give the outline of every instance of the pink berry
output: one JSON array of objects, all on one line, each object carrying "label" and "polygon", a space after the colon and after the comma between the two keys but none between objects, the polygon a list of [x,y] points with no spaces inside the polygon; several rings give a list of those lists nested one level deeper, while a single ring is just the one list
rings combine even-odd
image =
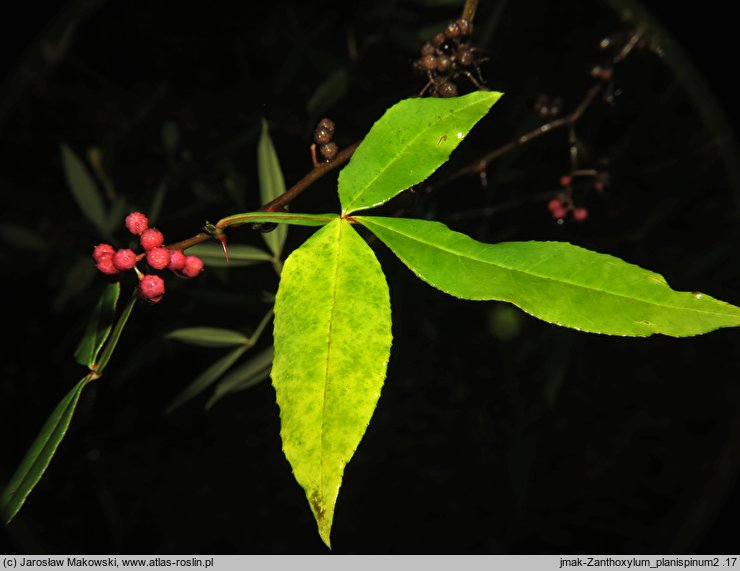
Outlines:
[{"label": "pink berry", "polygon": [[115,268],[120,271],[126,271],[132,269],[136,263],[136,255],[131,249],[119,249],[112,257],[112,261]]},{"label": "pink berry", "polygon": [[574,209],[573,213],[573,217],[575,221],[581,222],[586,220],[588,216],[588,210],[583,207],[579,207]]},{"label": "pink berry", "polygon": [[97,262],[99,262],[101,258],[105,255],[111,256],[115,253],[115,249],[109,244],[102,243],[94,247],[93,259]]},{"label": "pink berry", "polygon": [[153,275],[146,275],[140,280],[138,288],[140,297],[152,303],[156,303],[161,300],[162,296],[164,295],[165,289],[164,281],[159,276]]},{"label": "pink berry", "polygon": [[172,271],[178,271],[185,267],[186,261],[186,256],[182,250],[175,250],[170,252],[169,263],[167,268]]},{"label": "pink berry", "polygon": [[566,175],[563,175],[560,179],[560,185],[564,187],[568,187],[571,183],[572,180],[570,176]]},{"label": "pink berry", "polygon": [[101,256],[96,265],[97,269],[103,273],[107,275],[114,275],[119,273],[119,270],[114,266],[113,259],[113,255],[106,254]]},{"label": "pink berry", "polygon": [[180,274],[185,277],[189,278],[193,278],[197,276],[204,269],[204,265],[201,259],[195,256],[190,255],[185,257],[185,263],[184,267],[180,270]]},{"label": "pink berry", "polygon": [[161,270],[168,266],[170,259],[170,254],[168,249],[163,247],[157,247],[148,251],[146,256],[147,262],[152,269]]},{"label": "pink berry", "polygon": [[161,232],[154,228],[150,228],[141,233],[141,244],[146,251],[148,251],[162,246],[164,242],[164,238]]},{"label": "pink berry", "polygon": [[601,179],[596,179],[594,182],[594,189],[598,192],[602,192],[604,189],[604,183]]},{"label": "pink berry", "polygon": [[551,212],[562,208],[562,202],[560,199],[554,198],[548,202],[548,208]]},{"label": "pink berry", "polygon": [[553,209],[551,212],[554,219],[564,219],[567,214],[567,210],[563,208],[556,208],[558,209]]},{"label": "pink berry", "polygon": [[137,212],[133,212],[127,216],[125,220],[125,224],[128,230],[133,234],[137,235],[141,235],[144,231],[148,229],[149,222],[147,217],[143,213]]}]

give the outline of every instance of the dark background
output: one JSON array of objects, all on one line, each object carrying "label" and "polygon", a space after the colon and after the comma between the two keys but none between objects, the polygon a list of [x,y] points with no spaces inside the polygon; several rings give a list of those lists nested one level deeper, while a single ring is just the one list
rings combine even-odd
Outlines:
[{"label": "dark background", "polygon": [[[347,470],[334,521],[333,544],[337,553],[705,553],[738,551],[731,523],[739,507],[737,474],[740,428],[736,331],[719,331],[696,339],[623,339],[586,335],[549,326],[501,305],[456,301],[420,283],[380,246],[376,248],[391,287],[395,339],[386,385],[367,434]],[[64,140],[81,155],[91,145],[102,147],[107,173],[131,208],[146,209],[162,176],[175,177],[158,224],[172,241],[195,233],[203,221],[242,210],[223,183],[236,172],[244,182],[244,209],[258,206],[255,154],[260,116],[267,117],[288,185],[307,172],[311,128],[317,118],[306,107],[319,85],[337,69],[347,69],[349,83],[343,98],[322,100],[337,125],[340,145],[359,139],[387,106],[419,90],[424,81],[409,70],[424,34],[459,14],[459,6],[389,1],[369,4],[279,2],[235,8],[229,3],[107,2],[78,24],[68,48],[43,61],[38,59],[41,29],[77,20],[74,8],[60,21],[54,6],[4,19],[7,73],[0,122],[0,173],[5,342],[0,380],[0,480],[7,480],[52,407],[83,373],[70,357],[103,283],[80,262],[100,239],[66,189],[57,146]],[[195,282],[174,283],[158,307],[138,307],[104,378],[86,390],[67,438],[44,479],[2,539],[10,551],[108,553],[323,553],[310,510],[280,451],[278,412],[269,383],[228,398],[205,414],[202,396],[168,417],[162,411],[175,395],[223,352],[177,345],[162,338],[167,331],[190,324],[252,329],[265,309],[260,292],[274,291],[278,283],[270,268],[254,267],[207,273]],[[611,176],[605,194],[577,187],[577,198],[591,210],[587,224],[556,225],[544,206],[569,166],[564,134],[550,136],[491,165],[488,191],[472,178],[415,197],[410,214],[436,218],[481,240],[558,239],[610,253],[664,274],[675,289],[700,291],[739,304],[737,189],[731,187],[710,133],[666,64],[648,50],[634,53],[616,72],[620,94],[613,108],[598,101],[579,124],[585,166],[600,166]],[[604,56],[595,46],[601,38],[626,26],[601,2],[531,2],[507,4],[497,21],[495,2],[481,2],[477,23],[488,34],[483,74],[490,86],[507,94],[452,158],[449,172],[537,124],[531,106],[541,92],[560,96],[571,110],[592,82],[587,71]],[[651,5],[692,56],[734,123],[732,19],[708,3],[699,8]],[[335,209],[334,177],[328,176],[297,201],[294,208],[314,212]],[[168,162],[159,136],[165,120],[181,128],[181,147],[192,158]],[[241,229],[231,239],[260,246],[261,237]],[[356,39],[361,57],[351,62],[347,49],[348,30]],[[288,249],[299,245],[309,232],[291,228]],[[19,239],[13,225],[23,224],[33,236]]]}]

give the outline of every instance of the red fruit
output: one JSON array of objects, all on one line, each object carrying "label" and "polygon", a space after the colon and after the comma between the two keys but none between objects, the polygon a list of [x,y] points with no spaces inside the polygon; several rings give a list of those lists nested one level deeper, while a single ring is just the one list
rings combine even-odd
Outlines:
[{"label": "red fruit", "polygon": [[136,263],[136,255],[131,249],[120,249],[113,255],[112,260],[113,264],[117,270],[124,271],[132,269]]},{"label": "red fruit", "polygon": [[594,189],[598,192],[602,192],[604,189],[604,183],[601,179],[596,179],[594,182]]},{"label": "red fruit", "polygon": [[185,263],[184,267],[180,271],[180,273],[183,277],[192,278],[196,277],[199,273],[203,271],[204,265],[201,259],[195,256],[190,255],[185,257]]},{"label": "red fruit", "polygon": [[186,256],[182,250],[176,250],[170,251],[169,258],[169,262],[167,268],[172,271],[178,271],[182,269],[185,265],[186,261]]},{"label": "red fruit", "polygon": [[164,295],[165,289],[164,281],[159,276],[153,275],[145,275],[139,282],[138,290],[140,297],[152,303],[156,303],[161,300],[162,296]]},{"label": "red fruit", "polygon": [[579,207],[574,209],[573,213],[573,217],[575,221],[581,222],[586,220],[588,216],[588,210],[583,207]]},{"label": "red fruit", "polygon": [[558,209],[553,209],[551,212],[554,219],[564,219],[567,214],[567,210],[563,208],[556,208]]},{"label": "red fruit", "polygon": [[137,212],[133,212],[127,216],[125,220],[125,224],[128,230],[133,234],[137,235],[141,235],[144,231],[148,229],[149,222],[147,217],[143,213]]},{"label": "red fruit", "polygon": [[152,269],[161,270],[168,266],[170,259],[170,253],[168,249],[163,247],[156,247],[148,251],[146,256],[147,262]]},{"label": "red fruit", "polygon": [[143,248],[147,251],[157,248],[162,246],[164,242],[164,238],[161,232],[154,228],[150,228],[141,233],[141,244]]},{"label": "red fruit", "polygon": [[97,262],[99,262],[101,258],[105,255],[112,256],[115,254],[115,250],[112,246],[108,244],[103,243],[98,245],[94,247],[93,259]]},{"label": "red fruit", "polygon": [[106,254],[101,256],[96,265],[97,269],[103,273],[107,275],[114,275],[119,273],[119,270],[114,266],[113,259],[113,255]]},{"label": "red fruit", "polygon": [[564,187],[568,187],[571,184],[572,180],[570,176],[568,175],[563,175],[560,179],[560,185]]},{"label": "red fruit", "polygon": [[551,212],[562,208],[562,202],[560,199],[554,198],[550,200],[547,207]]}]

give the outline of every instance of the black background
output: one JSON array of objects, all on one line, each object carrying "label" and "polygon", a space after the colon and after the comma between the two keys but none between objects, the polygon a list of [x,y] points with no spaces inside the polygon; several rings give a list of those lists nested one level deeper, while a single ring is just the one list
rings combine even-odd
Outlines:
[{"label": "black background", "polygon": [[[380,254],[391,285],[396,340],[386,389],[364,442],[349,468],[333,528],[334,547],[339,552],[411,553],[696,552],[738,551],[732,521],[740,506],[738,487],[722,493],[721,510],[681,536],[675,522],[686,516],[683,507],[700,503],[721,451],[718,437],[732,442],[728,415],[737,414],[738,400],[723,402],[723,394],[736,395],[736,341],[732,330],[697,339],[629,341],[572,336],[525,318],[526,353],[513,342],[497,343],[486,333],[486,311],[421,288],[385,253]],[[194,402],[173,417],[162,417],[162,408],[215,354],[192,352],[161,342],[161,335],[178,325],[254,326],[260,309],[249,308],[247,324],[199,304],[180,287],[160,313],[146,307],[123,342],[107,377],[84,399],[67,441],[7,536],[8,551],[273,553],[323,552],[300,490],[280,454],[277,409],[268,384],[226,400],[208,415]],[[725,252],[702,276],[680,273],[685,261],[735,239],[736,215],[729,212],[719,162],[700,154],[710,165],[697,180],[682,181],[680,172],[666,173],[656,180],[685,191],[681,185],[707,181],[702,201],[656,192],[647,198],[631,165],[618,161],[613,170],[614,188],[606,205],[597,203],[583,228],[567,227],[562,235],[530,202],[509,219],[496,218],[494,231],[476,225],[458,228],[474,234],[489,232],[486,239],[565,239],[604,249],[665,274],[677,289],[700,289],[738,304],[738,273],[730,269],[737,256]],[[89,298],[73,299],[54,312],[50,300],[59,286],[54,264],[96,238],[90,229],[79,230],[74,203],[60,210],[69,231],[58,258],[37,266],[27,252],[10,252],[3,258],[7,291],[3,322],[8,333],[2,383],[2,478],[7,478],[43,419],[79,372],[68,361],[89,307]],[[238,102],[262,101],[289,181],[295,180],[308,168],[304,159],[307,118],[299,101],[322,79],[321,70],[300,74],[276,98],[266,91],[284,46],[268,45],[263,54],[252,53],[262,74],[252,89],[241,83],[232,97],[208,99],[207,80],[198,76],[190,87],[176,59],[163,81],[172,113],[159,106],[151,123],[122,144],[114,172],[135,203],[147,203],[134,185],[155,180],[158,174],[151,148],[156,146],[158,119],[183,119],[177,101],[195,101],[192,146],[197,152],[226,133],[243,130],[260,111],[243,111]],[[39,155],[20,159],[10,153],[12,137],[3,132],[4,222],[35,219],[27,204],[36,204],[41,219],[65,200],[63,184],[52,190],[42,184],[63,178],[54,146],[63,137],[78,149],[98,142],[97,135],[116,122],[97,115],[89,84],[64,83],[75,73],[62,65],[26,109],[53,102],[58,95],[71,102],[79,89],[79,116],[63,105],[47,127],[31,121]],[[525,100],[540,87],[576,98],[582,87],[573,79],[587,74],[590,53],[576,44],[541,68],[523,69],[535,59],[549,36],[588,37],[607,32],[614,22],[603,15],[587,30],[587,16],[542,22],[534,2],[529,21],[513,8],[507,28],[511,38],[529,35],[534,55],[513,49],[492,59],[501,66],[483,72],[495,86]],[[651,5],[709,80],[735,126],[733,19],[713,6]],[[414,55],[395,51],[393,45],[376,53],[352,82],[350,97],[337,104],[339,123],[358,137],[381,110],[404,95],[393,81],[419,82],[403,68],[403,61]],[[111,36],[87,27],[72,48],[94,65],[113,61],[112,75],[131,80],[135,92],[139,73],[145,90],[155,83],[157,67],[138,69],[123,58],[129,49],[136,56],[138,36],[123,26]],[[537,380],[553,357],[543,345],[564,347],[571,357],[563,407],[519,431],[517,409],[528,410],[538,398]],[[7,70],[55,11],[51,5],[4,19]],[[640,217],[663,204],[682,204],[647,244],[617,250],[622,235],[640,226]],[[608,465],[602,460],[614,454],[628,465],[654,462],[653,450],[672,450],[664,472],[658,463],[650,475],[617,465],[591,488],[573,479],[580,472]],[[543,174],[514,173],[539,192],[563,173],[556,160],[547,158],[547,148],[518,160]],[[309,30],[321,20],[323,10],[335,14],[332,21],[363,27],[363,7],[342,11],[331,3],[316,4],[303,21]],[[675,133],[669,122],[643,123],[643,139],[680,137],[697,128],[695,119],[677,118]],[[191,29],[199,11],[191,6],[156,4],[161,21]],[[186,236],[215,206],[197,204],[191,220],[179,215],[169,220],[173,232]],[[632,91],[660,65],[639,61],[624,83]],[[421,199],[418,209],[445,214],[460,203],[448,198]],[[684,427],[684,433],[640,424],[640,412]],[[215,64],[195,57],[198,43],[216,39],[211,30],[194,37],[194,74]],[[343,40],[323,30],[314,41],[342,55]],[[457,13],[453,10],[420,11],[425,25],[435,24]],[[329,186],[300,206],[331,208]],[[517,471],[530,466],[526,492],[516,491]],[[115,16],[104,10],[100,30],[115,30]],[[600,124],[609,138],[624,131],[607,120]],[[538,442],[535,461],[515,452]],[[228,88],[228,70],[217,69],[217,84]],[[563,418],[581,426],[558,434]],[[28,176],[23,196],[10,184]],[[246,36],[260,20],[248,11]],[[270,276],[258,273],[254,279],[269,288]],[[150,147],[137,156],[136,143],[149,141]],[[618,442],[634,426],[635,441]],[[596,132],[585,129],[604,148],[610,148]],[[242,160],[251,161],[254,145],[244,150]],[[644,490],[633,483],[655,477]],[[216,280],[202,286],[226,291]],[[637,382],[618,375],[635,370]],[[528,86],[526,76],[533,75],[542,83]],[[578,2],[565,7],[578,16]],[[171,59],[178,50],[161,48]],[[140,347],[157,338],[149,352]]]}]

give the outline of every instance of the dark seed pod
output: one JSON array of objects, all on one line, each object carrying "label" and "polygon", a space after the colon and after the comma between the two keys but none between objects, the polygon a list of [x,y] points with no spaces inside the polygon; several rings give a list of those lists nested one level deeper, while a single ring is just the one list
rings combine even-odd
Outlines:
[{"label": "dark seed pod", "polygon": [[460,30],[461,36],[470,36],[473,31],[473,25],[471,21],[466,18],[459,18],[456,23]]},{"label": "dark seed pod", "polygon": [[446,37],[452,39],[457,38],[461,36],[461,30],[458,23],[454,21],[448,24],[445,29],[445,33]]},{"label": "dark seed pod", "polygon": [[330,142],[320,146],[319,149],[322,156],[328,160],[333,159],[337,155],[338,151],[338,147],[335,142]]},{"label": "dark seed pod", "polygon": [[437,60],[437,68],[439,72],[444,73],[448,72],[452,66],[452,61],[451,57],[446,55],[441,55]]},{"label": "dark seed pod", "polygon": [[314,140],[317,144],[322,145],[328,143],[332,138],[332,134],[327,130],[321,127],[317,127],[314,132]]},{"label": "dark seed pod", "polygon": [[436,68],[437,64],[437,58],[431,54],[427,54],[422,57],[421,62],[421,66],[424,70],[428,71],[432,71]]},{"label": "dark seed pod", "polygon": [[444,82],[437,86],[436,91],[438,96],[444,98],[457,96],[458,92],[456,85],[450,82]]},{"label": "dark seed pod", "polygon": [[470,50],[462,50],[458,52],[458,60],[461,65],[466,67],[472,65],[474,60],[473,52]]},{"label": "dark seed pod", "polygon": [[423,56],[426,55],[434,54],[435,50],[435,47],[430,43],[428,42],[423,45],[421,49],[421,53]]},{"label": "dark seed pod", "polygon": [[434,36],[432,43],[435,47],[439,47],[440,46],[445,42],[446,38],[445,34],[442,31]]},{"label": "dark seed pod", "polygon": [[323,118],[318,124],[317,128],[327,130],[330,135],[334,135],[335,126],[334,122],[327,118]]}]

